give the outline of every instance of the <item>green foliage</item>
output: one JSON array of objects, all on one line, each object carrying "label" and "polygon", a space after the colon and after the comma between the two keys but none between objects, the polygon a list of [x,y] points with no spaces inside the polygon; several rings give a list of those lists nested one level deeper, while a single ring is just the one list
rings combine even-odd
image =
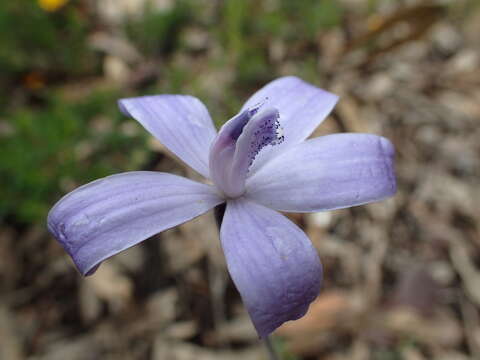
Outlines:
[{"label": "green foliage", "polygon": [[271,339],[273,347],[281,360],[298,360],[299,358],[295,355],[290,352],[287,348],[284,340],[280,337],[275,336],[271,336]]},{"label": "green foliage", "polygon": [[33,69],[38,70],[48,70],[53,69],[57,72],[67,72],[74,75],[85,71],[92,66],[91,55],[86,48],[87,25],[86,18],[79,13],[74,7],[68,7],[57,13],[48,13],[39,8],[33,0],[17,0],[15,1],[0,1],[0,66],[4,75],[9,72],[14,73],[25,72]]},{"label": "green foliage", "polygon": [[402,356],[398,351],[391,349],[379,349],[375,351],[374,350],[373,357],[372,355],[373,360],[402,360]]},{"label": "green foliage", "polygon": [[230,56],[234,59],[241,55],[243,53],[245,46],[244,40],[247,31],[246,24],[247,26],[248,6],[248,2],[244,1],[227,0],[224,5],[223,17],[224,21],[223,27],[225,31],[221,33],[224,35],[226,46]]},{"label": "green foliage", "polygon": [[[58,97],[52,97],[44,109],[20,109],[4,115],[11,127],[13,133],[0,137],[0,185],[2,189],[2,202],[0,202],[0,220],[7,215],[14,216],[17,222],[35,222],[44,220],[49,207],[59,196],[62,188],[69,188],[118,171],[127,169],[129,165],[129,153],[133,152],[132,147],[141,147],[141,137],[122,134],[120,127],[123,120],[116,108],[115,95],[97,93],[79,103],[69,103]],[[100,114],[110,131],[100,133],[95,126]]]},{"label": "green foliage", "polygon": [[171,52],[178,45],[178,37],[182,28],[188,23],[192,16],[191,12],[192,8],[186,0],[182,0],[175,3],[172,9],[164,11],[153,10],[148,5],[144,11],[144,16],[138,19],[131,20],[125,24],[127,34],[133,43],[141,50],[143,54],[150,55],[157,55],[161,53],[165,54]]},{"label": "green foliage", "polygon": [[312,0],[296,1],[282,0],[280,11],[288,17],[289,21],[285,22],[291,27],[289,32],[293,37],[306,36],[307,39],[314,39],[317,34],[321,31],[340,24],[342,13],[342,9],[338,1],[334,0]]}]

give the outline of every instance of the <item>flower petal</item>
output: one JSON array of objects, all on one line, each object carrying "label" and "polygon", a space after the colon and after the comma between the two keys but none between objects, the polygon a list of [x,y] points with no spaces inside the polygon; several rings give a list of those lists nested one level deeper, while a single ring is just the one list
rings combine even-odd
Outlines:
[{"label": "flower petal", "polygon": [[298,319],[306,313],[309,305],[317,296],[321,287],[322,268],[316,251],[303,231],[281,214],[255,203],[240,198],[228,202],[221,229],[221,240],[229,271],[234,282],[240,293],[260,337],[265,337],[286,321]]},{"label": "flower petal", "polygon": [[209,177],[208,159],[210,146],[216,135],[216,130],[207,109],[200,100],[192,96],[178,95],[158,95],[156,96],[146,96],[119,100],[119,107],[125,115],[133,117],[138,121],[165,146],[188,165],[205,177]]},{"label": "flower petal", "polygon": [[213,187],[170,174],[155,172],[140,171],[119,174],[100,179],[85,185],[66,195],[52,208],[48,216],[48,227],[50,231],[70,255],[81,273],[85,275],[91,274],[102,261],[111,256],[142,241],[155,234],[182,223],[202,214],[224,201],[215,192]]},{"label": "flower petal", "polygon": [[388,139],[375,135],[346,133],[323,136],[303,142],[270,162],[248,180],[246,196],[267,206],[281,211],[308,212],[337,209],[358,205],[380,200],[393,195],[396,191],[396,182],[394,170],[394,148]]},{"label": "flower petal", "polygon": [[313,131],[327,116],[331,111],[338,100],[338,96],[314,86],[296,77],[290,76],[277,79],[269,83],[253,95],[243,106],[242,110],[253,107],[257,104],[264,103],[266,107],[271,107],[276,108],[279,112],[280,116],[279,120],[282,125],[285,136],[285,140],[280,146],[270,147],[262,150],[256,159],[251,169],[251,173],[253,173],[267,162],[266,161],[276,156],[290,147],[306,139]]}]

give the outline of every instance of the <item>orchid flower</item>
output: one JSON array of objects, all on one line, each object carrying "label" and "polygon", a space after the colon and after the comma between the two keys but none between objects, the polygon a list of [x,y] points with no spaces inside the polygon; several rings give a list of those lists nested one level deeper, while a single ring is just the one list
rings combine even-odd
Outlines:
[{"label": "orchid flower", "polygon": [[284,322],[302,317],[319,292],[322,279],[322,268],[317,252],[303,231],[279,212],[314,212],[344,208],[380,200],[393,195],[397,189],[393,163],[394,149],[390,141],[377,135],[350,133],[336,134],[306,139],[328,115],[338,100],[337,96],[294,77],[282,77],[266,85],[248,100],[238,114],[225,123],[217,133],[206,107],[195,97],[183,95],[160,95],[123,99],[118,102],[122,113],[134,118],[174,154],[207,179],[205,184],[167,173],[144,171],[125,172],[94,181],[77,189],[63,197],[51,210],[48,217],[48,228],[68,253],[83,275],[91,275],[102,261],[160,232],[190,220],[223,203],[226,207],[220,231],[220,238],[229,271],[260,337],[265,337]]}]

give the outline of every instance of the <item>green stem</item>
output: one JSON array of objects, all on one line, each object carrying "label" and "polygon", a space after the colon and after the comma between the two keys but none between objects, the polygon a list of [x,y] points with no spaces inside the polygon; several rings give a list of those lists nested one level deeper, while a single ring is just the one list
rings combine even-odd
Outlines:
[{"label": "green stem", "polygon": [[275,350],[270,337],[268,335],[264,340],[265,346],[266,344],[267,351],[269,355],[269,359],[272,360],[277,360],[281,359],[278,356],[278,355]]}]

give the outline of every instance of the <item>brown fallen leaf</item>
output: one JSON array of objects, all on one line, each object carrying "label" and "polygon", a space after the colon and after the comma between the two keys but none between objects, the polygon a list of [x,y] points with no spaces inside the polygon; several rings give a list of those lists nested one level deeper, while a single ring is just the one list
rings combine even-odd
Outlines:
[{"label": "brown fallen leaf", "polygon": [[368,28],[365,33],[355,38],[349,43],[346,46],[340,57],[344,56],[356,49],[368,45],[369,47],[366,56],[361,59],[361,64],[368,64],[375,60],[378,56],[388,52],[404,44],[421,38],[441,16],[445,10],[443,6],[434,4],[422,4],[406,8],[400,8],[391,15],[383,17],[377,14],[370,17],[367,22]]},{"label": "brown fallen leaf", "polygon": [[115,312],[120,310],[131,300],[133,289],[133,284],[131,280],[120,271],[118,267],[113,262],[105,261],[93,275],[84,279],[85,284],[90,287],[92,291],[98,298],[107,302],[111,310]]},{"label": "brown fallen leaf", "polygon": [[285,323],[276,331],[276,334],[287,337],[301,337],[312,333],[326,331],[336,326],[341,323],[352,321],[358,311],[357,305],[353,299],[352,294],[345,292],[337,291],[323,292],[310,306],[309,310],[305,316],[298,320]]},{"label": "brown fallen leaf", "polygon": [[0,303],[0,359],[16,360],[20,360],[24,358],[23,356],[22,345],[19,337],[17,333],[18,332],[17,325],[14,318],[7,308],[3,307]]}]

